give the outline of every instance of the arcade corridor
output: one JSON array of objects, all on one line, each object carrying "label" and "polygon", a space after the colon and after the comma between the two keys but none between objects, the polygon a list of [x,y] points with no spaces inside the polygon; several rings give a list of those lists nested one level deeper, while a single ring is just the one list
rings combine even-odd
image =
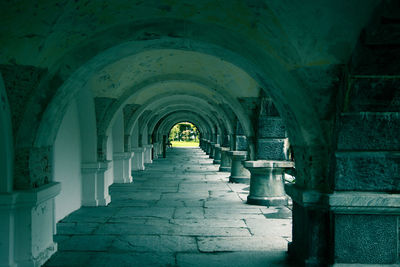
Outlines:
[{"label": "arcade corridor", "polygon": [[[0,267],[153,265],[178,266],[284,266],[287,255],[296,267],[398,266],[400,261],[400,0],[395,0],[271,0],[101,0],[91,1],[45,0],[8,0],[0,3]],[[195,140],[200,148],[185,149],[169,148],[171,128],[178,123],[192,123],[196,128]],[[181,128],[182,133],[188,131],[183,140],[192,140],[191,130]],[[283,181],[290,176],[290,184]]]},{"label": "arcade corridor", "polygon": [[134,173],[133,184],[115,184],[110,188],[112,203],[106,207],[84,207],[71,214],[57,224],[57,233],[58,251],[45,266],[229,266],[285,266],[287,245],[291,235],[291,211],[284,207],[266,207],[243,204],[248,192],[248,185],[228,183],[229,172],[218,172],[218,165],[213,165],[212,160],[198,148],[173,148],[168,150],[167,159],[157,159],[143,171]]}]

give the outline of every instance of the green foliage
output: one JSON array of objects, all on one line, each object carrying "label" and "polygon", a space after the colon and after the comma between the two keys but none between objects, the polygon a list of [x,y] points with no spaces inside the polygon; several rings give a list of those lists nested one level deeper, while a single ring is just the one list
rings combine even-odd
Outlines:
[{"label": "green foliage", "polygon": [[191,141],[198,142],[199,131],[198,130],[192,123],[186,122],[182,122],[173,126],[170,132],[169,136],[169,140],[172,141]]}]

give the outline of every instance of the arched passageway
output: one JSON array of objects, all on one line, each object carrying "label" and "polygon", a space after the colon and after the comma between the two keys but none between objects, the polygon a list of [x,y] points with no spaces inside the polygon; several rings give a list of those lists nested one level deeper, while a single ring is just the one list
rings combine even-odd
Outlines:
[{"label": "arched passageway", "polygon": [[[192,121],[201,132],[200,147],[212,161],[212,170],[228,174],[225,178],[248,187],[245,205],[284,207],[293,202],[293,239],[287,250],[296,265],[373,264],[397,264],[399,260],[399,216],[400,211],[398,174],[399,128],[399,85],[398,50],[399,4],[395,1],[311,1],[287,3],[258,1],[118,1],[111,3],[106,1],[4,2],[0,4],[1,29],[0,67],[1,79],[0,142],[3,148],[0,153],[0,215],[0,249],[0,265],[42,265],[57,251],[56,224],[80,208],[110,212],[125,209],[112,201],[124,199],[130,205],[146,205],[127,192],[137,184],[156,183],[146,175],[147,171],[154,174],[162,160],[169,161],[165,140],[172,126],[181,121]],[[289,174],[296,177],[293,184],[285,184],[284,178]],[[190,166],[181,165],[186,171],[193,170]],[[223,184],[219,179],[220,187],[236,186]],[[380,250],[363,244],[375,244]]]},{"label": "arched passageway", "polygon": [[198,148],[182,148],[173,147],[168,149],[166,158],[156,159],[145,171],[134,172],[135,180],[130,184],[114,184],[110,188],[112,202],[105,208],[83,208],[71,214],[57,224],[58,251],[45,266],[74,266],[78,264],[83,266],[157,266],[161,265],[182,266],[246,266],[286,266],[286,248],[291,235],[291,212],[284,207],[267,207],[244,204],[248,191],[248,184],[228,184],[228,173],[219,172],[218,168],[206,154]]}]

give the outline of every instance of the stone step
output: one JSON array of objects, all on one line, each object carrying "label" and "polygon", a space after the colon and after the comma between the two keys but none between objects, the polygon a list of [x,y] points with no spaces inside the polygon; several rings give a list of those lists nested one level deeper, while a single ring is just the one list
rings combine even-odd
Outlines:
[{"label": "stone step", "polygon": [[400,76],[364,75],[351,75],[349,78],[349,84],[347,97],[348,101],[344,110],[351,112],[369,111],[378,112],[400,112]]},{"label": "stone step", "polygon": [[360,45],[356,48],[355,53],[352,58],[350,73],[354,75],[371,75],[398,76],[400,72],[400,66],[398,63],[400,59],[400,45],[373,45],[369,46],[367,45]]},{"label": "stone step", "polygon": [[392,45],[400,45],[400,23],[398,19],[394,19],[382,18],[382,22],[374,29],[365,30],[362,34],[363,43],[369,46]]},{"label": "stone step", "polygon": [[342,113],[340,117],[337,149],[343,151],[352,151],[356,150],[361,151],[400,151],[400,112],[356,112],[352,113]]},{"label": "stone step", "polygon": [[374,191],[391,192],[400,191],[400,152],[336,152],[336,165],[334,183],[335,190],[352,191]]}]

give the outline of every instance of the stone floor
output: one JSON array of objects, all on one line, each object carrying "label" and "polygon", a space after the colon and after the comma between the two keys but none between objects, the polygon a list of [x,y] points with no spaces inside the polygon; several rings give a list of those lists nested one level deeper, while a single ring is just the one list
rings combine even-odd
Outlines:
[{"label": "stone floor", "polygon": [[44,266],[202,266],[286,266],[286,256],[287,244],[291,237],[291,211],[286,208],[270,208],[244,204],[249,189],[248,185],[228,183],[229,173],[217,171],[219,165],[213,165],[211,160],[198,148],[171,148],[166,159],[156,159],[153,164],[147,165],[145,171],[134,173],[134,182],[130,184],[115,184],[110,187],[112,202],[108,207],[84,207],[73,213],[57,224],[57,234],[56,238],[59,250]]}]

